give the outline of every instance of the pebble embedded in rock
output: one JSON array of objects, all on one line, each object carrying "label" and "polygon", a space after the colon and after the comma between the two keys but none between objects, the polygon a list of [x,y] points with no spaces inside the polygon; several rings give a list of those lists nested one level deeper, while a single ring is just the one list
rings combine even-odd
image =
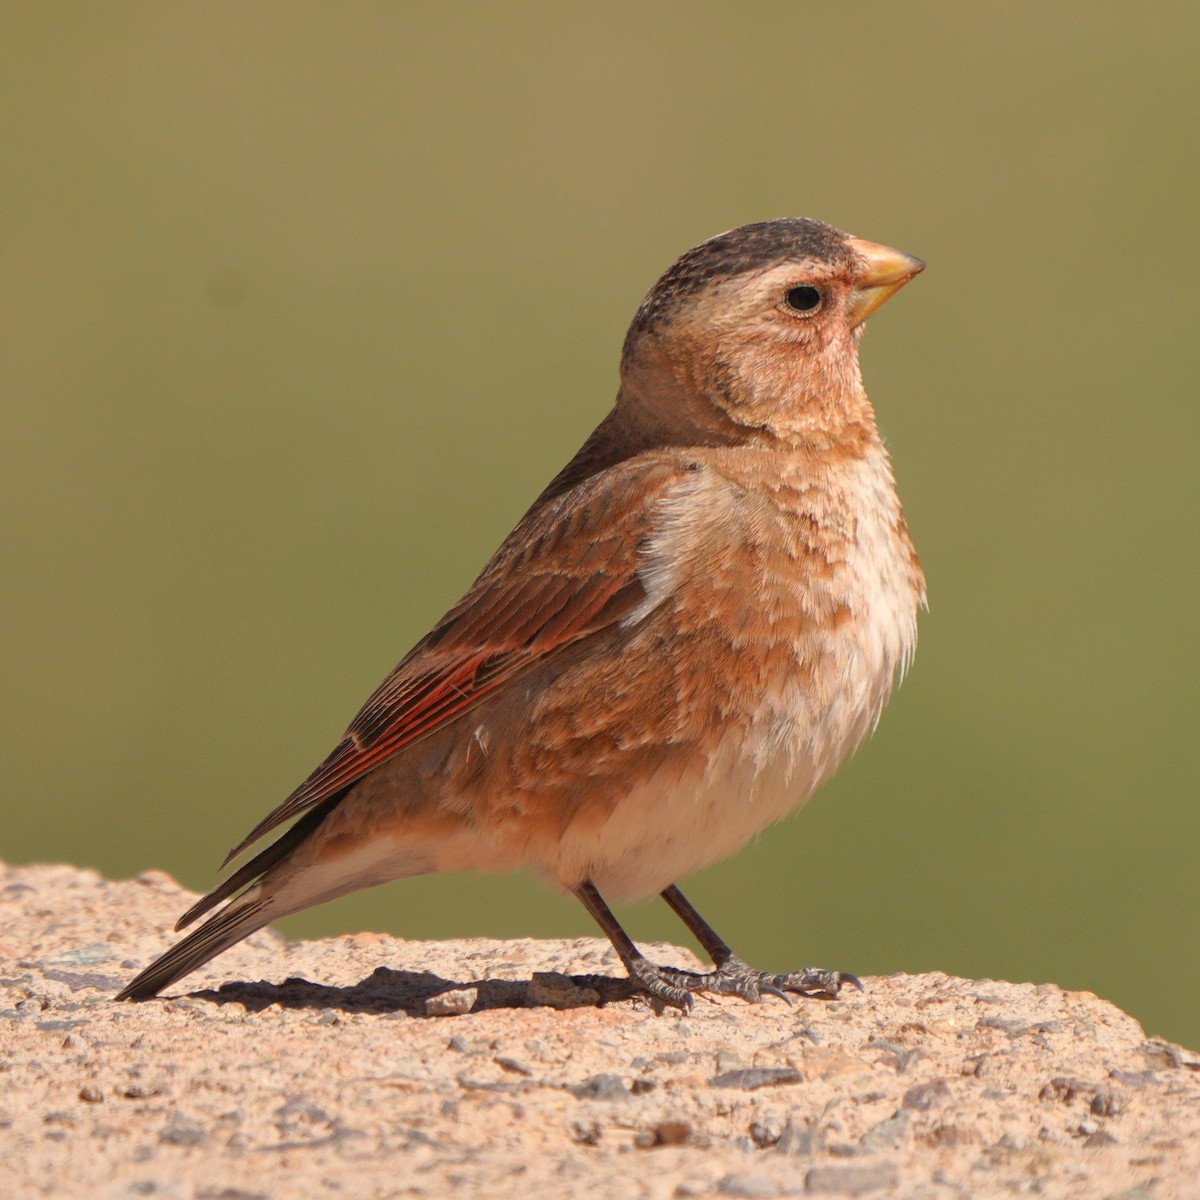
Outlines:
[{"label": "pebble embedded in rock", "polygon": [[733,1088],[750,1091],[766,1087],[803,1083],[803,1077],[800,1071],[793,1068],[748,1068],[729,1071],[717,1075],[711,1081],[712,1086],[720,1088]]}]

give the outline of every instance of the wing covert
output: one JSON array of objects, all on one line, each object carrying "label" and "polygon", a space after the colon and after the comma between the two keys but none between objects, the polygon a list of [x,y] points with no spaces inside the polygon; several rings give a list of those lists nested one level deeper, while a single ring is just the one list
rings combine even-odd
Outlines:
[{"label": "wing covert", "polygon": [[350,786],[393,754],[458,717],[519,674],[557,650],[619,622],[645,602],[646,592],[639,574],[656,504],[688,470],[687,464],[642,457],[605,470],[565,492],[537,502],[500,547],[466,594],[398,665],[367,700],[336,747],[299,788],[265,818],[226,857],[225,864],[270,831]]}]

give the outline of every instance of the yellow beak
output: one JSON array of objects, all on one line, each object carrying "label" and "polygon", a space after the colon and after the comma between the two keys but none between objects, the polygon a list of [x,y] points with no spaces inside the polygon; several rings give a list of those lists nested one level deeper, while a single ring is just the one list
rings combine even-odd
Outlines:
[{"label": "yellow beak", "polygon": [[857,238],[848,238],[848,245],[862,264],[849,297],[849,314],[852,327],[859,325],[907,282],[926,268],[926,264],[921,260],[889,247]]}]

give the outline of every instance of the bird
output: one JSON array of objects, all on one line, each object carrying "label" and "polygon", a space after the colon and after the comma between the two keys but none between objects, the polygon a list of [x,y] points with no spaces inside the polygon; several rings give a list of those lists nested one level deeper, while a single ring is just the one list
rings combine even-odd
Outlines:
[{"label": "bird", "polygon": [[[291,825],[182,914],[176,930],[216,912],[130,981],[118,999],[150,998],[272,920],[368,886],[433,872],[530,868],[577,897],[607,936],[637,992],[666,1008],[690,1011],[697,996],[835,997],[855,976],[815,967],[777,974],[753,969],[733,952],[684,897],[677,880],[727,856],[805,802],[870,732],[913,655],[926,581],[898,498],[893,470],[862,381],[858,349],[866,318],[926,266],[920,259],[806,217],[789,217],[743,225],[702,242],[676,260],[641,300],[623,341],[616,403],[567,465],[546,486],[465,593],[371,694],[329,756],[231,851],[224,866],[267,835]],[[659,894],[712,960],[713,970],[696,971],[650,962],[618,923],[605,897],[640,898]]]}]

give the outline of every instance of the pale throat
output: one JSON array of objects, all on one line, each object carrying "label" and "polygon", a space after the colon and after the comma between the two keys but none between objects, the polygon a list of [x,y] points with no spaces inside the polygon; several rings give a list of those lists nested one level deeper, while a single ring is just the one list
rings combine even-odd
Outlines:
[{"label": "pale throat", "polygon": [[701,444],[734,444],[765,439],[823,448],[843,443],[846,430],[857,441],[865,429],[875,430],[874,415],[863,385],[855,341],[848,335],[816,346],[789,342],[769,343],[761,337],[694,344],[683,337],[665,344],[651,340],[631,346],[622,365],[622,384],[612,420],[634,440],[662,441],[677,444],[687,440],[689,431]]},{"label": "pale throat", "polygon": [[877,439],[874,412],[866,393],[855,352],[838,353],[841,347],[830,347],[826,353],[814,358],[794,353],[770,351],[743,358],[736,373],[712,399],[733,421],[748,428],[768,431],[775,437],[799,447],[829,448],[849,441],[862,442],[864,432]]}]

